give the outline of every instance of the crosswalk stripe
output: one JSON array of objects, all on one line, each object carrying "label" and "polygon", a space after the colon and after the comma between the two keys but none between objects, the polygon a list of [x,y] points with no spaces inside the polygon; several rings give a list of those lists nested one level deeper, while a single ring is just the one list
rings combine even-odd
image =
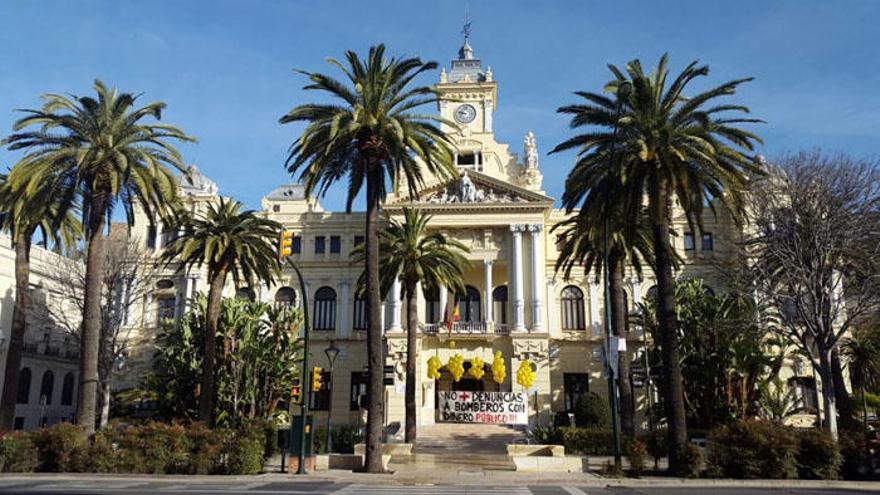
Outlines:
[{"label": "crosswalk stripe", "polygon": [[571,495],[589,495],[581,489],[577,487],[571,486],[562,486],[561,488],[567,492]]},{"label": "crosswalk stripe", "polygon": [[523,487],[508,486],[496,487],[453,485],[444,485],[440,486],[430,485],[384,486],[368,485],[350,485],[333,493],[337,495],[376,495],[394,493],[406,493],[410,495],[434,495],[477,494],[532,495],[530,489]]}]

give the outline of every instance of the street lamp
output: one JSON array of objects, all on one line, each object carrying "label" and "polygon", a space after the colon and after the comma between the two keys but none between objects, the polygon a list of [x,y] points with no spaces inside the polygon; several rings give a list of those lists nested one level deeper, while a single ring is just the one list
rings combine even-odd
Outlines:
[{"label": "street lamp", "polygon": [[[610,293],[609,289],[610,281],[608,264],[609,260],[609,234],[610,226],[609,211],[610,205],[609,198],[611,193],[610,189],[605,192],[603,251],[604,310],[604,320],[606,332],[606,369],[608,376],[609,399],[611,408],[614,450],[615,469],[620,470],[622,466],[621,455],[620,424],[617,374],[611,362],[611,344],[614,333],[610,307]],[[623,99],[630,92],[631,84],[627,81],[622,81],[617,88],[617,106],[609,152],[609,178],[615,157],[616,145],[619,126],[618,125],[622,111]],[[606,187],[611,188],[611,183],[606,181]]]},{"label": "street lamp", "polygon": [[332,406],[333,380],[334,366],[336,360],[341,350],[337,347],[332,339],[327,347],[324,351],[329,363],[329,369],[328,392],[329,396],[328,400],[327,421],[327,431],[326,450],[327,454],[331,454],[332,446],[331,426]]}]

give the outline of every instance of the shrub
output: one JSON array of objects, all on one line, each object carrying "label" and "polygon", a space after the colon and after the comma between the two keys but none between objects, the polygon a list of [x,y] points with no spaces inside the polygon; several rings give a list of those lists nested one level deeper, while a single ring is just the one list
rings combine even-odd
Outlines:
[{"label": "shrub", "polygon": [[797,442],[796,465],[799,478],[804,479],[837,479],[839,475],[841,462],[841,455],[837,444],[829,434],[816,428],[797,432]]},{"label": "shrub", "polygon": [[743,478],[788,479],[796,477],[795,455],[797,446],[796,439],[790,429],[778,423],[765,421],[739,421],[713,430],[709,438],[709,470],[712,475],[733,478]]},{"label": "shrub", "polygon": [[645,461],[648,453],[646,444],[639,439],[630,440],[627,450],[628,454],[627,455],[630,468],[633,474],[637,476],[641,474],[644,469]]},{"label": "shrub", "polygon": [[266,457],[271,457],[279,453],[278,440],[278,427],[275,421],[267,420],[263,426],[265,440],[264,451]]},{"label": "shrub", "polygon": [[659,428],[646,434],[641,437],[647,448],[647,451],[655,461],[655,468],[660,458],[666,457],[668,453],[668,446],[667,439],[668,431],[664,428]]},{"label": "shrub", "polygon": [[349,424],[347,425],[334,426],[333,431],[333,450],[338,453],[354,454],[354,445],[364,442],[364,437],[358,424]]},{"label": "shrub", "polygon": [[613,434],[610,429],[602,428],[590,428],[568,427],[562,429],[562,439],[567,453],[587,455],[613,455]]},{"label": "shrub", "polygon": [[189,462],[187,468],[189,474],[205,475],[221,473],[223,469],[223,457],[225,445],[229,434],[228,430],[219,428],[211,429],[207,427],[202,423],[194,423],[187,428],[187,435],[190,447]]},{"label": "shrub", "polygon": [[125,457],[125,452],[121,452],[114,449],[112,442],[105,432],[97,432],[88,450],[87,458],[84,466],[84,470],[89,472],[104,473],[112,473],[119,472],[123,463],[121,459]]},{"label": "shrub", "polygon": [[38,452],[36,448],[28,435],[20,432],[14,432],[0,437],[0,472],[33,472],[37,467],[39,463],[38,456]]},{"label": "shrub", "polygon": [[80,428],[70,423],[59,423],[52,426],[40,429],[31,434],[32,441],[38,452],[39,463],[38,470],[45,472],[78,472],[84,469],[89,446]]},{"label": "shrub", "polygon": [[229,438],[227,442],[226,461],[226,470],[228,474],[237,475],[257,474],[263,471],[265,439],[262,424],[250,424],[236,430]]},{"label": "shrub", "polygon": [[679,450],[679,465],[677,470],[674,475],[685,478],[695,478],[699,477],[702,469],[703,457],[700,448],[695,444],[688,442]]},{"label": "shrub", "polygon": [[527,433],[530,439],[530,440],[537,444],[554,445],[561,445],[563,442],[563,438],[562,429],[551,425],[538,425]]},{"label": "shrub", "polygon": [[871,459],[867,451],[865,438],[863,433],[841,430],[839,433],[839,446],[841,458],[840,474],[846,479],[860,479],[865,477],[871,466]]},{"label": "shrub", "polygon": [[609,428],[611,421],[611,415],[609,406],[607,400],[596,394],[591,392],[587,392],[576,399],[575,408],[575,426],[579,428]]},{"label": "shrub", "polygon": [[184,473],[188,462],[189,446],[186,430],[182,425],[174,423],[170,424],[158,422],[149,422],[139,428],[140,446],[146,461],[145,467],[146,473],[157,474],[167,474]]}]

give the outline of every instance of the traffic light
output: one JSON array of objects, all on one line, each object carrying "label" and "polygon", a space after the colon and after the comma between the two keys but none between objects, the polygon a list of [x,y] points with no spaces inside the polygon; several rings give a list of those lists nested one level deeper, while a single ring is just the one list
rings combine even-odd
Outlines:
[{"label": "traffic light", "polygon": [[292,230],[288,230],[284,229],[281,233],[278,252],[280,257],[286,257],[292,255],[293,253],[294,232]]},{"label": "traffic light", "polygon": [[299,378],[294,378],[292,382],[291,395],[291,403],[297,404],[301,403],[302,397],[301,383]]},{"label": "traffic light", "polygon": [[319,392],[322,388],[323,382],[322,378],[323,368],[315,366],[317,367],[313,367],[312,374],[312,385],[311,392]]}]

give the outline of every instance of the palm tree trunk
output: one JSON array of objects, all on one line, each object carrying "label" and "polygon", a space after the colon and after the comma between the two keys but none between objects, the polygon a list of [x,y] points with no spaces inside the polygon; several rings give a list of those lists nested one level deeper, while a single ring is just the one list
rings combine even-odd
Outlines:
[{"label": "palm tree trunk", "polygon": [[30,250],[33,231],[26,231],[20,233],[15,240],[15,302],[13,312],[10,340],[6,361],[2,397],[0,397],[0,431],[11,431],[14,426],[15,409],[17,400],[19,375],[23,351],[23,347],[27,322],[27,314],[30,304],[29,280],[30,266]]},{"label": "palm tree trunk", "polygon": [[371,160],[368,171],[367,184],[367,210],[365,225],[366,291],[368,310],[367,349],[368,359],[368,382],[367,393],[368,405],[365,470],[371,473],[380,473],[384,471],[381,453],[381,436],[384,419],[384,394],[383,385],[384,357],[382,341],[384,332],[381,326],[381,300],[379,274],[379,248],[378,231],[379,207],[381,182],[384,178],[378,160]]},{"label": "palm tree trunk", "polygon": [[216,353],[216,339],[218,322],[222,299],[222,292],[225,285],[226,273],[225,268],[220,268],[211,281],[206,312],[206,327],[202,368],[202,373],[199,400],[199,420],[207,425],[212,426],[213,422]]},{"label": "palm tree trunk", "polygon": [[[611,293],[611,316],[616,336],[625,341],[626,337],[627,309],[623,283],[624,265],[622,256],[618,251],[609,256],[610,289]],[[620,402],[621,428],[625,436],[631,438],[635,437],[634,408],[634,402],[631,383],[629,354],[625,351],[618,354],[618,383]]]},{"label": "palm tree trunk", "polygon": [[418,320],[416,296],[416,282],[407,281],[405,289],[406,293],[407,319],[407,351],[406,374],[405,403],[405,443],[414,443],[417,437],[416,404],[416,381],[417,351],[417,340]]},{"label": "palm tree trunk", "polygon": [[656,260],[656,273],[658,293],[658,324],[662,342],[663,368],[665,383],[665,396],[668,427],[669,470],[675,473],[680,472],[679,453],[685,446],[687,441],[686,422],[682,375],[680,368],[677,329],[677,316],[674,296],[675,284],[672,271],[672,257],[670,241],[669,185],[667,179],[661,176],[657,181],[654,193],[650,195],[650,203],[652,230]]},{"label": "palm tree trunk", "polygon": [[102,320],[101,303],[105,251],[104,246],[104,232],[108,202],[107,197],[93,197],[89,221],[89,237],[87,251],[81,342],[80,381],[78,392],[76,424],[82,428],[85,436],[89,437],[95,432],[96,422],[96,405],[99,379],[98,366]]}]

